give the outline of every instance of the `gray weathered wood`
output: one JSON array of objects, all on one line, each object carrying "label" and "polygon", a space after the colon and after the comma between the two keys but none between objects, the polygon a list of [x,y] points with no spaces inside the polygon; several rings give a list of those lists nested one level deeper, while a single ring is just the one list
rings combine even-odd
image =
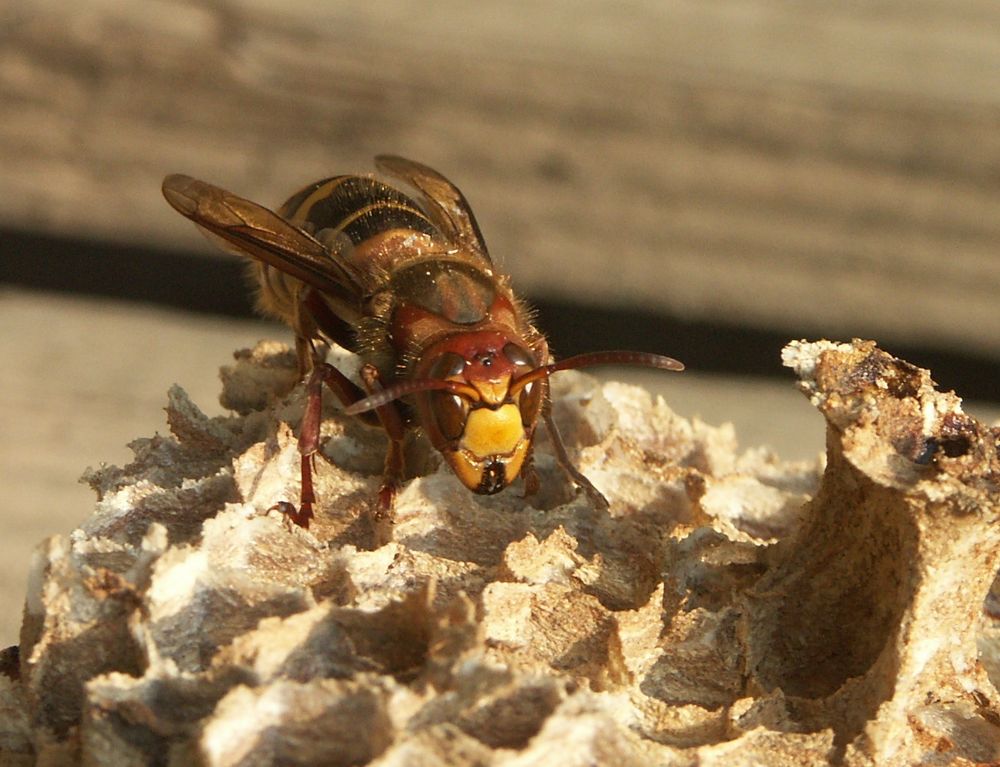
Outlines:
[{"label": "gray weathered wood", "polygon": [[914,341],[1000,355],[1000,261],[995,256],[1000,234],[1000,5],[986,0],[873,0],[867,3],[787,3],[777,0],[492,3],[434,2],[322,3],[232,0],[201,4],[169,0],[91,0],[85,4],[0,2],[0,225],[143,242],[205,247],[159,197],[158,182],[166,172],[180,171],[206,178],[262,202],[277,204],[300,185],[325,174],[368,169],[371,155],[388,150],[420,159],[450,175],[470,197],[493,251],[528,291],[663,308],[685,316],[775,327],[791,335],[872,335],[885,342]]}]

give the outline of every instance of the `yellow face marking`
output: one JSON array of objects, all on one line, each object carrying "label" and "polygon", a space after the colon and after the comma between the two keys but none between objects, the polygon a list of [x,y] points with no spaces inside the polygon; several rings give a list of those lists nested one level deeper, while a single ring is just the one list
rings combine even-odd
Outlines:
[{"label": "yellow face marking", "polygon": [[459,447],[480,459],[493,455],[507,455],[512,453],[524,436],[524,430],[519,409],[515,404],[507,404],[496,410],[485,408],[474,409],[469,413]]},{"label": "yellow face marking", "polygon": [[[520,415],[515,405],[507,405],[498,410],[474,409],[468,418],[471,422],[473,415],[495,416],[475,420],[476,426],[473,431],[477,447],[488,452],[477,453],[472,450],[472,443],[468,442],[469,428],[468,422],[458,450],[443,454],[463,485],[478,493],[484,492],[483,476],[488,465],[503,464],[503,484],[496,486],[486,483],[489,488],[485,492],[494,493],[512,483],[520,473],[531,444],[524,436]],[[501,453],[501,449],[511,445],[511,449]]]},{"label": "yellow face marking", "polygon": [[484,469],[484,464],[471,460],[465,453],[459,452],[452,452],[445,455],[456,475],[462,483],[468,488],[474,491],[478,488],[482,480]]},{"label": "yellow face marking", "polygon": [[513,482],[520,472],[524,460],[528,450],[529,442],[523,439],[516,448],[510,458],[505,461],[506,467],[506,479],[508,483]]},{"label": "yellow face marking", "polygon": [[509,390],[510,380],[510,376],[505,376],[500,379],[485,381],[474,381],[472,384],[480,394],[483,401],[491,405],[498,405],[506,399]]}]

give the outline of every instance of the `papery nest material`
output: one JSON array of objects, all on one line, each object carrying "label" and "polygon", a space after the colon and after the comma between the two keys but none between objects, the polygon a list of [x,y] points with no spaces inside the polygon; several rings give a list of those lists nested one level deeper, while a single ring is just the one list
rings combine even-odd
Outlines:
[{"label": "papery nest material", "polygon": [[5,763],[182,764],[572,765],[576,764],[823,765],[970,764],[1000,759],[998,695],[981,660],[999,657],[993,638],[1000,633],[982,611],[1000,556],[1000,434],[964,414],[956,395],[936,392],[928,373],[861,341],[789,344],[784,359],[828,424],[826,465],[782,463],[762,449],[738,455],[732,431],[682,419],[640,389],[569,374],[554,388],[555,414],[580,465],[612,502],[601,512],[574,494],[540,444],[538,463],[543,489],[538,497],[472,495],[429,456],[398,496],[394,525],[381,531],[370,521],[384,438],[331,408],[324,422],[326,457],[316,470],[322,502],[310,532],[287,525],[272,507],[297,491],[298,461],[294,432],[303,405],[291,354],[273,343],[242,354],[225,373],[223,401],[240,415],[208,419],[175,387],[168,397],[169,436],[135,441],[135,463],[89,472],[99,498],[95,514],[68,538],[54,537],[39,548],[32,566],[20,646],[4,653],[0,681],[0,755]]}]

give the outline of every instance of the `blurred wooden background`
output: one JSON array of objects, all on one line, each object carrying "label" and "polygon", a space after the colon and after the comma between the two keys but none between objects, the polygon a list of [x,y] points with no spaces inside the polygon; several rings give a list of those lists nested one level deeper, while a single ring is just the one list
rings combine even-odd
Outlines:
[{"label": "blurred wooden background", "polygon": [[787,2],[783,0],[550,0],[538,3],[377,0],[368,3],[242,0],[201,3],[178,0],[6,0],[0,7],[0,227],[208,250],[160,198],[158,184],[165,172],[186,171],[262,202],[277,204],[303,184],[327,174],[369,170],[372,154],[389,151],[415,157],[453,177],[471,200],[492,248],[529,294],[658,310],[677,317],[767,328],[793,336],[864,336],[1000,358],[1000,262],[995,255],[1000,234],[1000,5],[988,0],[871,0],[865,3]]},{"label": "blurred wooden background", "polygon": [[[128,461],[127,441],[162,429],[166,388],[177,380],[213,413],[216,369],[234,348],[289,333],[266,325],[165,311],[148,302],[220,312],[242,285],[236,271],[163,202],[158,187],[167,172],[187,172],[273,206],[300,187],[327,174],[369,170],[372,155],[390,151],[423,161],[450,176],[469,197],[493,252],[525,293],[542,303],[544,325],[555,337],[578,325],[590,345],[605,345],[602,326],[614,326],[692,364],[695,350],[737,374],[744,345],[776,369],[784,338],[870,336],[891,352],[905,348],[962,364],[980,396],[1000,401],[1000,258],[1000,4],[987,0],[878,0],[844,3],[773,0],[542,0],[535,2],[228,0],[0,0],[0,358],[0,513],[7,533],[0,538],[0,647],[15,641],[30,547],[47,534],[67,531],[89,513],[93,493],[75,482],[87,465]],[[664,394],[679,413],[735,423],[742,445],[773,444],[783,457],[810,457],[822,449],[822,421],[784,377],[780,384],[698,374],[694,371],[664,381]],[[26,287],[130,298],[139,305],[36,293]],[[933,372],[948,384],[947,363]]]}]

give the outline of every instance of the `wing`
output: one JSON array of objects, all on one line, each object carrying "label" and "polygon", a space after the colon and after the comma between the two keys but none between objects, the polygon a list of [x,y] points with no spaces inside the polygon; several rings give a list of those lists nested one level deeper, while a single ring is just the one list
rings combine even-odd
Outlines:
[{"label": "wing", "polygon": [[360,305],[362,290],[359,280],[330,250],[306,232],[290,223],[271,210],[212,185],[184,175],[176,174],[165,177],[162,188],[163,195],[171,206],[216,239],[221,239],[226,248],[254,258],[300,280],[343,305],[357,309]]},{"label": "wing", "polygon": [[492,265],[484,239],[469,205],[461,191],[439,173],[422,164],[396,156],[380,155],[375,158],[376,168],[387,174],[405,181],[419,191],[426,208],[426,212],[436,227],[451,240],[477,255],[488,265]]}]

